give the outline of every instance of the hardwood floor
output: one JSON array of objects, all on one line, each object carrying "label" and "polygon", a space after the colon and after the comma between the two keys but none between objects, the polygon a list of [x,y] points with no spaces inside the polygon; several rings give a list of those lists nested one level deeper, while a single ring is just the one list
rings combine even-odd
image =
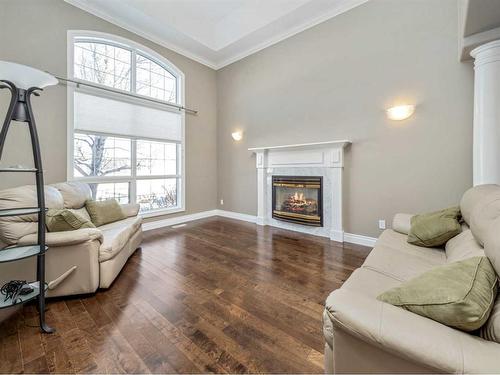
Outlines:
[{"label": "hardwood floor", "polygon": [[270,373],[323,373],[323,356],[322,313],[324,300],[331,291],[339,287],[355,268],[359,267],[370,249],[354,245],[341,246],[325,239],[268,227],[257,227],[253,224],[221,218],[211,218],[189,223],[183,228],[152,231],[146,234],[142,249],[132,256],[110,289],[89,296],[52,300],[48,304],[47,319],[58,331],[50,335],[38,333],[35,307],[31,304],[0,325],[0,372],[5,373],[198,373],[202,372],[231,373],[261,372]]}]

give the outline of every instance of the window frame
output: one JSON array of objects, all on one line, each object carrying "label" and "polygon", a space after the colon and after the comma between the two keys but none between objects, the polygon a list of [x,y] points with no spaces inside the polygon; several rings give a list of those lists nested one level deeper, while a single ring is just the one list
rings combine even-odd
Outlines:
[{"label": "window frame", "polygon": [[[170,214],[185,211],[185,128],[185,112],[181,110],[181,141],[176,141],[154,138],[125,136],[120,134],[89,132],[74,129],[74,94],[76,90],[98,96],[151,107],[178,113],[178,109],[161,104],[162,100],[135,93],[135,69],[136,54],[139,54],[151,60],[165,69],[176,78],[176,103],[164,101],[164,103],[185,106],[185,77],[182,71],[164,57],[152,50],[140,44],[119,36],[100,32],[80,30],[69,30],[67,34],[67,73],[69,78],[76,81],[89,82],[93,85],[101,87],[112,91],[106,91],[85,86],[67,85],[67,180],[91,183],[102,183],[129,182],[130,203],[136,203],[136,182],[139,180],[176,178],[177,184],[177,207],[154,210],[140,214],[144,217],[151,217]],[[99,135],[131,139],[131,169],[130,176],[109,176],[75,177],[74,172],[74,133]],[[74,48],[75,42],[94,42],[106,44],[120,48],[124,48],[131,51],[131,74],[130,91],[120,90],[91,81],[87,81],[75,78],[74,73]],[[137,176],[136,169],[136,140],[143,140],[178,144],[177,151],[177,175]],[[131,93],[135,97],[124,97],[122,93]],[[152,103],[149,99],[156,101]]]}]

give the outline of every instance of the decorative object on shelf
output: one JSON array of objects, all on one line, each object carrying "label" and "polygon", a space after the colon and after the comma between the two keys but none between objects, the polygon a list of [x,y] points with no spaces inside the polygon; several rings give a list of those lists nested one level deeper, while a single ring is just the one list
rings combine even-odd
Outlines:
[{"label": "decorative object on shelf", "polygon": [[396,106],[389,108],[386,110],[387,116],[390,120],[400,121],[409,118],[414,113],[415,109],[415,105],[398,105],[400,106]]},{"label": "decorative object on shelf", "polygon": [[[45,243],[45,216],[46,210],[44,192],[44,183],[42,163],[39,141],[31,103],[32,96],[39,96],[44,87],[58,84],[57,79],[49,74],[31,67],[6,61],[0,61],[0,89],[8,89],[11,94],[11,101],[0,134],[0,161],[3,151],[8,131],[13,120],[28,125],[30,135],[35,168],[2,168],[0,172],[30,172],[35,174],[37,193],[37,207],[30,207],[6,209],[0,210],[0,216],[16,216],[27,215],[36,213],[38,217],[38,227],[37,244],[30,246],[21,246],[0,250],[0,262],[10,262],[29,257],[37,256],[37,281],[28,284],[24,281],[20,291],[24,290],[26,294],[18,293],[16,297],[0,302],[0,308],[5,308],[37,298],[38,302],[39,322],[42,332],[51,333],[55,331],[45,323],[45,292],[47,288],[45,281],[45,253],[48,249]],[[8,289],[14,287],[10,285]]]}]

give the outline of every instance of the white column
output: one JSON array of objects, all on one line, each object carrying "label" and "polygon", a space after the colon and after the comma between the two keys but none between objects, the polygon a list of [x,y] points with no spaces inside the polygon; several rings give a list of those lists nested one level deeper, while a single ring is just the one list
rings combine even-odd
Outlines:
[{"label": "white column", "polygon": [[341,145],[340,147],[335,147],[328,152],[329,156],[329,160],[328,165],[330,169],[332,184],[331,201],[332,199],[332,221],[330,231],[330,239],[339,242],[344,242],[343,217],[343,210],[342,206],[343,198],[343,189],[342,178],[344,163],[344,149],[345,145]]},{"label": "white column", "polygon": [[475,59],[474,64],[475,75],[474,98],[473,158],[473,182],[474,186],[484,184],[500,184],[500,40],[485,44],[475,49],[471,52],[471,56]]},{"label": "white column", "polygon": [[257,180],[257,206],[257,216],[256,223],[259,225],[267,225],[267,188],[266,177],[267,160],[266,162],[267,151],[260,151],[256,153]]}]

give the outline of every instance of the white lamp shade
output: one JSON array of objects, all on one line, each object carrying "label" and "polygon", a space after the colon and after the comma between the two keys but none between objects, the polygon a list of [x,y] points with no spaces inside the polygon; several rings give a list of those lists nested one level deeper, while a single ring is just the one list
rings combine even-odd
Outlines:
[{"label": "white lamp shade", "polygon": [[13,82],[19,89],[27,89],[33,87],[43,88],[49,86],[58,84],[58,80],[54,76],[42,71],[25,65],[4,61],[0,61],[0,80],[7,80]]}]

